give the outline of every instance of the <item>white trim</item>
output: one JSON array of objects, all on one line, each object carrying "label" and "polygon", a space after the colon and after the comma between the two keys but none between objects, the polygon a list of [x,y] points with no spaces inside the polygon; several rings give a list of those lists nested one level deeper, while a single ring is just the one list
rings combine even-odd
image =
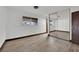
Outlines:
[{"label": "white trim", "polygon": [[5,41],[4,39],[1,44],[0,42],[0,48],[1,48]]}]

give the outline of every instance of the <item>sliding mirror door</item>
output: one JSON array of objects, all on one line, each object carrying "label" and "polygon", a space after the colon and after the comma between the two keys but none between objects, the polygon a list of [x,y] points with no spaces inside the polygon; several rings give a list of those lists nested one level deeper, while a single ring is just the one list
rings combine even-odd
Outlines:
[{"label": "sliding mirror door", "polygon": [[50,36],[57,38],[66,40],[70,40],[70,10],[68,9],[64,10],[63,10],[59,12],[51,13],[49,16],[49,32]]}]

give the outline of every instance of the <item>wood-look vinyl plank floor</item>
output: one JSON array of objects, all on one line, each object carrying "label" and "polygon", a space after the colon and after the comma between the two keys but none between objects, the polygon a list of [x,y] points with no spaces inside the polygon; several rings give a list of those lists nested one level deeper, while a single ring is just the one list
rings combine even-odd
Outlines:
[{"label": "wood-look vinyl plank floor", "polygon": [[66,32],[54,31],[55,32],[50,32],[50,35],[53,36],[63,39],[68,40],[70,40],[70,33]]},{"label": "wood-look vinyl plank floor", "polygon": [[5,43],[2,49],[1,48],[1,52],[79,52],[79,45],[74,44],[68,41],[57,39],[59,38],[55,38],[50,36],[48,38],[47,34],[41,34],[43,35],[39,35],[25,38],[15,40],[7,41]]}]

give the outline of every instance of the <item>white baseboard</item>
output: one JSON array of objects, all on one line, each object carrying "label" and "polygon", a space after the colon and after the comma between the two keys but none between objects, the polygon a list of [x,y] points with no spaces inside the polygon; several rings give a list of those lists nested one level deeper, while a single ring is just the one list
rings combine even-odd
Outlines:
[{"label": "white baseboard", "polygon": [[4,39],[0,44],[0,48],[1,48],[5,41]]}]

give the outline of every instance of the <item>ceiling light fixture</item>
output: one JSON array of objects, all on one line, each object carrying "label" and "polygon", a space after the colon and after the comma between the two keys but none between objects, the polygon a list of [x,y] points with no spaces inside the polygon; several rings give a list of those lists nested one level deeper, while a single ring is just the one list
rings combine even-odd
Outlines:
[{"label": "ceiling light fixture", "polygon": [[34,6],[34,9],[38,9],[39,7],[38,6]]}]

